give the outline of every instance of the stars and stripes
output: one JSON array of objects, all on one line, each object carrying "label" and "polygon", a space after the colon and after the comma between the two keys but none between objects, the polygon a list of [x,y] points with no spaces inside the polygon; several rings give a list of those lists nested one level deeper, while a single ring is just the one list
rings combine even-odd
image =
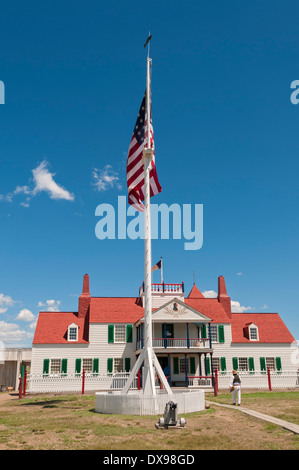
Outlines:
[{"label": "stars and stripes", "polygon": [[[142,201],[144,201],[144,166],[142,161],[143,149],[151,147],[150,148],[154,149],[154,136],[153,132],[152,119],[150,121],[150,145],[148,145],[147,126],[146,97],[146,93],[145,93],[139,112],[129,148],[127,160],[127,175],[128,201],[135,209],[144,213],[145,207]],[[154,150],[150,173],[150,195],[151,197],[162,191],[161,187],[158,180],[155,164],[155,152]]]}]

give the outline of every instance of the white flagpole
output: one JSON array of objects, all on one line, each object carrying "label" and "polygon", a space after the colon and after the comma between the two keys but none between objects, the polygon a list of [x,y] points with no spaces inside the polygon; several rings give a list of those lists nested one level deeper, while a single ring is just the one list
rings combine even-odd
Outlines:
[{"label": "white flagpole", "polygon": [[163,259],[161,256],[161,283],[162,285],[164,281],[163,278]]},{"label": "white flagpole", "polygon": [[147,77],[146,100],[147,128],[147,139],[145,142],[144,155],[144,184],[145,224],[145,304],[144,327],[144,348],[146,352],[145,354],[144,369],[144,394],[156,395],[152,356],[153,356],[152,343],[152,307],[151,284],[151,270],[152,266],[151,243],[151,224],[150,201],[150,187],[149,176],[153,154],[151,147],[150,122],[151,117],[150,112],[150,68],[151,60],[148,56],[147,61]]},{"label": "white flagpole", "polygon": [[[131,384],[143,361],[144,362],[143,375],[143,394],[151,396],[156,396],[155,379],[154,368],[155,368],[166,392],[170,395],[173,395],[170,387],[158,360],[153,350],[152,343],[152,297],[151,293],[152,279],[151,225],[150,200],[150,178],[151,162],[153,158],[153,150],[151,147],[151,137],[150,133],[151,123],[151,99],[150,68],[152,60],[149,57],[149,50],[148,48],[147,67],[146,107],[147,123],[147,140],[144,139],[143,161],[144,165],[144,200],[145,210],[144,214],[145,220],[145,266],[144,289],[144,348],[141,352],[132,370],[125,386],[122,391],[122,395],[128,393]],[[149,37],[148,43],[149,45],[150,35]]]}]

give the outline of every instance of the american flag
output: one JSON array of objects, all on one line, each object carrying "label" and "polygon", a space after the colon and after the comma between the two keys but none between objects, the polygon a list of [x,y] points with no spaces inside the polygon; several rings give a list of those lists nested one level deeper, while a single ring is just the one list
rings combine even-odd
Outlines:
[{"label": "american flag", "polygon": [[[144,212],[145,207],[142,201],[144,201],[144,166],[142,161],[143,149],[148,147],[146,103],[146,93],[145,93],[139,112],[129,148],[127,160],[127,176],[128,198],[128,203],[140,212]],[[150,181],[150,195],[151,197],[162,191],[161,187],[158,180],[155,164],[155,152],[154,150],[149,177]],[[150,121],[150,148],[154,149],[154,136],[153,132],[152,119]]]}]

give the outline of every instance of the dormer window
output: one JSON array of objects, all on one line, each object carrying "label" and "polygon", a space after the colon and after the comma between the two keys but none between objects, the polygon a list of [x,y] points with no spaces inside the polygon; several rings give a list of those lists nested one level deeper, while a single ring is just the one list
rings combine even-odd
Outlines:
[{"label": "dormer window", "polygon": [[252,324],[251,324],[248,329],[249,331],[249,340],[252,341],[258,341],[259,339],[258,331],[258,327],[256,325]]},{"label": "dormer window", "polygon": [[78,325],[77,325],[74,323],[72,323],[68,328],[68,341],[72,341],[74,342],[78,341]]}]

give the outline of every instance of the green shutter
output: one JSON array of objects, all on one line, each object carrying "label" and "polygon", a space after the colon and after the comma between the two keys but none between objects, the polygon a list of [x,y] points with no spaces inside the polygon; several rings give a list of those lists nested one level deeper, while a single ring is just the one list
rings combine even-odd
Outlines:
[{"label": "green shutter", "polygon": [[249,357],[249,371],[252,373],[254,373],[255,368],[254,367],[254,359],[253,357]]},{"label": "green shutter", "polygon": [[207,376],[210,375],[211,371],[210,364],[210,360],[207,356],[206,358],[206,374]]},{"label": "green shutter", "polygon": [[173,360],[174,374],[179,374],[179,361],[178,357],[174,357]]},{"label": "green shutter", "polygon": [[49,373],[49,368],[50,360],[48,359],[44,359],[43,364],[43,373],[44,375],[48,375]]},{"label": "green shutter", "polygon": [[282,368],[281,362],[281,358],[280,357],[276,357],[276,368],[278,372],[281,372]]},{"label": "green shutter", "polygon": [[133,328],[132,325],[127,325],[126,336],[127,343],[132,343],[132,332]]},{"label": "green shutter", "polygon": [[226,371],[226,359],[225,357],[221,357],[220,362],[221,371],[224,372]]},{"label": "green shutter", "polygon": [[108,325],[108,343],[114,343],[114,325]]},{"label": "green shutter", "polygon": [[206,326],[207,325],[203,324],[201,326],[201,336],[202,340],[203,338],[207,338],[207,331]]},{"label": "green shutter", "polygon": [[81,359],[79,358],[80,359],[76,359],[75,364],[75,372],[76,374],[80,374],[81,372]]},{"label": "green shutter", "polygon": [[190,373],[191,375],[195,375],[196,371],[195,364],[195,357],[190,357]]},{"label": "green shutter", "polygon": [[99,369],[99,360],[98,358],[94,358],[93,361],[93,373],[94,375],[98,375]]},{"label": "green shutter", "polygon": [[218,333],[219,343],[223,343],[225,342],[224,333],[224,327],[223,325],[219,325],[218,328]]},{"label": "green shutter", "polygon": [[107,361],[107,371],[108,373],[112,373],[113,371],[113,358],[108,358]]},{"label": "green shutter", "polygon": [[130,362],[131,362],[130,358],[125,358],[125,372],[129,372],[131,368]]},{"label": "green shutter", "polygon": [[61,373],[62,375],[66,375],[67,373],[67,359],[62,359],[61,364]]},{"label": "green shutter", "polygon": [[237,371],[238,369],[238,359],[237,357],[233,357],[232,359],[233,369]]},{"label": "green shutter", "polygon": [[266,361],[264,357],[260,357],[260,368],[262,372],[266,372]]}]

